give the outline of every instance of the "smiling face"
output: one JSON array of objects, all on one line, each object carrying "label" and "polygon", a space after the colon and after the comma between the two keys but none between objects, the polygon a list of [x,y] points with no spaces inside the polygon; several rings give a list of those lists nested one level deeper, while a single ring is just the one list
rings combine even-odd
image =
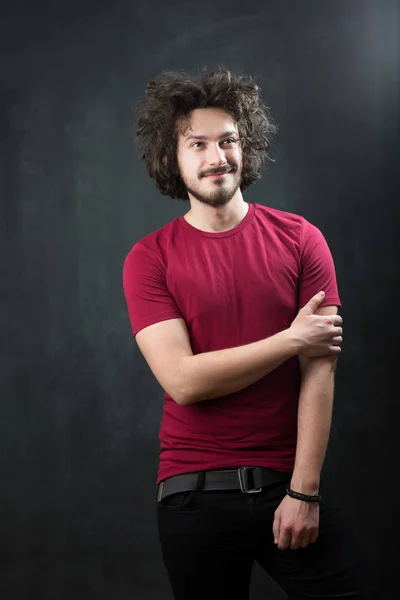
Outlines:
[{"label": "smiling face", "polygon": [[225,205],[231,200],[240,187],[242,167],[242,154],[237,126],[230,115],[222,109],[216,108],[194,109],[188,117],[188,121],[183,122],[184,128],[179,132],[177,155],[179,173],[190,196],[203,203],[217,208]]}]

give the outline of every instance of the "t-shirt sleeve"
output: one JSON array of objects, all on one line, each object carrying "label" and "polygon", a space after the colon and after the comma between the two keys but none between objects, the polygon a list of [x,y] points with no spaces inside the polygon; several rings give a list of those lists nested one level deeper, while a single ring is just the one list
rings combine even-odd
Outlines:
[{"label": "t-shirt sleeve", "polygon": [[299,309],[303,307],[315,294],[322,290],[325,292],[325,297],[320,306],[327,306],[332,305],[341,306],[341,301],[339,296],[334,262],[328,245],[321,231],[315,226],[304,219],[303,223],[300,248],[301,256],[301,272],[299,294]]},{"label": "t-shirt sleeve", "polygon": [[173,297],[169,291],[166,282],[166,270],[160,255],[154,250],[139,243],[134,246],[125,259],[123,267],[123,288],[132,330],[134,336],[142,329],[155,323],[174,318],[182,318],[182,315]]}]

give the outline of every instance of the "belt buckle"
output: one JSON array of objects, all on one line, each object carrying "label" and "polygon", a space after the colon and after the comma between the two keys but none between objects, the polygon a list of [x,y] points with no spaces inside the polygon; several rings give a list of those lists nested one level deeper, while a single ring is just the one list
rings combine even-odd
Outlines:
[{"label": "belt buckle", "polygon": [[262,487],[256,488],[248,488],[247,483],[248,485],[248,472],[253,470],[252,469],[251,467],[242,467],[238,469],[238,475],[240,486],[241,491],[245,494],[250,494],[259,493],[262,491]]},{"label": "belt buckle", "polygon": [[164,485],[164,481],[161,481],[159,485],[158,484],[157,497],[157,503],[159,503],[160,502],[162,498],[162,494]]}]

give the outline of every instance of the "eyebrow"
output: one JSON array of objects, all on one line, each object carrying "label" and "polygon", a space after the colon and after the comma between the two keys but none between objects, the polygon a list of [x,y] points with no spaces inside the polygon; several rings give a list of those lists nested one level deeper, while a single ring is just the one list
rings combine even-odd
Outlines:
[{"label": "eyebrow", "polygon": [[[186,137],[186,141],[193,140],[206,140],[208,136],[200,135],[195,135],[193,134]],[[238,137],[238,133],[233,130],[232,130],[225,132],[219,136],[219,139],[225,138],[227,137],[234,136]]]}]

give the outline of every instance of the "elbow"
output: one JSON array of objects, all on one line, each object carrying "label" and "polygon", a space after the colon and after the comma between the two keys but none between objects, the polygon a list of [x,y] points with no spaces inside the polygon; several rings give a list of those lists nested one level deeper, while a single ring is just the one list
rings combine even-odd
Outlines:
[{"label": "elbow", "polygon": [[203,400],[211,398],[207,395],[199,390],[196,391],[195,389],[191,388],[186,385],[186,386],[175,389],[175,393],[172,397],[176,403],[182,406],[189,406]]},{"label": "elbow", "polygon": [[176,394],[173,398],[177,405],[178,404],[180,406],[189,406],[191,403],[189,398],[185,396]]},{"label": "elbow", "polygon": [[173,396],[174,401],[181,406],[189,406],[205,400],[210,400],[218,397],[218,393],[211,393],[208,391],[200,391],[190,390],[186,388]]},{"label": "elbow", "polygon": [[180,405],[178,406],[188,406],[189,404],[189,402],[187,397],[185,394],[178,392],[173,393],[175,394],[171,394],[171,397],[175,403]]},{"label": "elbow", "polygon": [[174,401],[180,406],[188,406],[194,403],[194,399],[187,393],[182,391],[181,392],[177,392],[173,395],[171,396]]},{"label": "elbow", "polygon": [[187,363],[181,363],[180,368],[176,370],[179,374],[174,379],[170,396],[175,402],[181,406],[189,406],[198,402],[209,399],[216,398],[219,394],[208,385],[197,380],[197,378],[185,367]]},{"label": "elbow", "polygon": [[182,361],[179,365],[171,382],[171,393],[168,392],[172,399],[180,406],[188,406],[196,402],[195,392],[191,383],[192,378],[185,367],[186,367],[186,363]]},{"label": "elbow", "polygon": [[188,406],[192,404],[196,401],[192,392],[187,386],[182,386],[178,385],[174,387],[176,388],[171,390],[171,393],[168,392],[170,396],[178,405],[183,406]]}]

